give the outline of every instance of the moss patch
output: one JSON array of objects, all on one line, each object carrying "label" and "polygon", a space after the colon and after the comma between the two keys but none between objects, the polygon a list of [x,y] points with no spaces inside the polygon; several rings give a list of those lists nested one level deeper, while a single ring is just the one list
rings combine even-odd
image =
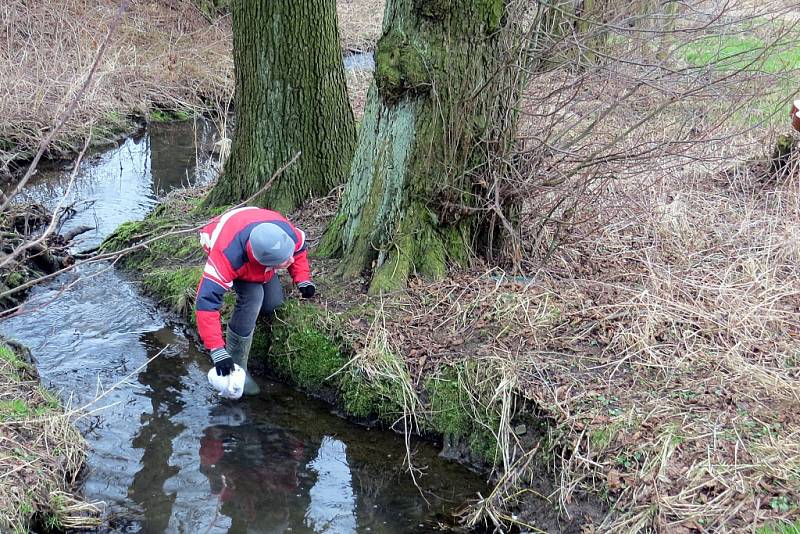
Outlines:
[{"label": "moss patch", "polygon": [[381,37],[377,44],[375,55],[376,65],[375,78],[380,94],[389,102],[395,102],[408,91],[419,92],[430,85],[430,78],[429,74],[430,62],[425,60],[421,44],[412,42],[405,34],[397,30],[392,30]]},{"label": "moss patch", "polygon": [[478,6],[482,13],[486,26],[487,32],[493,32],[498,30],[501,26],[502,18],[505,11],[505,0],[479,0]]},{"label": "moss patch", "polygon": [[175,269],[158,269],[144,274],[143,283],[146,290],[152,294],[157,295],[169,309],[185,317],[194,325],[194,316],[192,312],[196,296],[196,290],[204,269],[200,266],[195,267],[183,267]]},{"label": "moss patch", "polygon": [[[143,220],[127,222],[121,225],[102,242],[100,249],[104,252],[117,252],[148,241],[147,245],[126,254],[119,263],[123,268],[143,274],[148,273],[153,274],[151,283],[156,290],[168,287],[177,291],[176,283],[170,283],[166,271],[198,266],[203,264],[205,256],[199,242],[199,227],[213,216],[199,208],[200,200],[197,192],[175,192],[163,203]],[[186,271],[176,274],[186,282],[191,281],[190,273]]]},{"label": "moss patch", "polygon": [[320,311],[315,305],[289,301],[278,311],[272,330],[272,348],[267,356],[268,361],[277,374],[306,390],[313,391],[328,383],[335,384],[335,379],[332,383],[329,378],[344,367],[347,361],[340,349],[320,328]]},{"label": "moss patch", "polygon": [[470,451],[474,458],[490,464],[495,461],[497,450],[497,436],[500,425],[500,407],[492,393],[495,380],[485,374],[486,369],[481,368],[479,362],[470,361],[443,367],[425,381],[425,392],[429,401],[429,414],[428,421],[433,432],[450,437],[452,441],[466,440]]},{"label": "moss patch", "polygon": [[183,109],[165,109],[153,108],[148,114],[147,118],[148,122],[162,123],[180,121],[185,121],[190,119],[195,115],[191,110]]}]

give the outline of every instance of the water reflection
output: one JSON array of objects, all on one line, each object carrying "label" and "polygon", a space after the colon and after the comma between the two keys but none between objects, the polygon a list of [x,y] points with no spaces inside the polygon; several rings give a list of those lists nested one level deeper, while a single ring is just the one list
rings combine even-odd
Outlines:
[{"label": "water reflection", "polygon": [[[142,450],[140,465],[128,490],[128,497],[139,506],[143,516],[142,529],[149,532],[166,532],[176,496],[175,492],[165,492],[163,488],[166,481],[180,471],[180,467],[170,464],[174,439],[187,427],[182,423],[174,421],[175,416],[181,412],[185,404],[182,398],[183,380],[187,375],[187,368],[177,355],[169,352],[149,361],[146,368],[137,377],[139,383],[145,386],[144,396],[150,399],[150,410],[140,414],[138,430],[131,440],[131,448]],[[158,355],[165,345],[163,335],[167,332],[159,331],[162,337],[150,332],[142,336],[141,342],[147,349],[148,360]]]},{"label": "water reflection", "polygon": [[180,187],[208,182],[212,175],[209,152],[215,133],[212,123],[200,120],[196,123],[168,124],[160,125],[144,134],[127,138],[116,148],[88,157],[75,177],[74,183],[69,187],[69,172],[57,170],[42,170],[19,196],[20,200],[41,202],[53,210],[63,198],[63,206],[74,206],[76,213],[63,227],[64,232],[80,226],[91,226],[96,230],[78,236],[74,242],[76,249],[86,249],[97,245],[121,223],[142,218],[152,209],[161,195]]},{"label": "water reflection", "polygon": [[237,417],[236,410],[247,410],[242,406],[223,406],[216,407],[212,412],[214,418],[225,417],[230,420],[222,424],[208,426],[203,431],[200,441],[200,471],[208,478],[212,494],[217,497],[220,513],[231,519],[229,532],[263,532],[280,531],[300,523],[298,516],[307,505],[308,495],[305,481],[301,479],[300,472],[313,450],[290,430],[271,424],[251,425],[252,417],[245,415]]},{"label": "water reflection", "polygon": [[316,532],[332,533],[337,532],[354,532],[356,527],[355,506],[351,475],[346,456],[346,447],[343,442],[330,436],[325,436],[322,441],[317,456],[308,466],[317,474],[317,481],[309,492],[311,503],[305,515],[306,524]]}]

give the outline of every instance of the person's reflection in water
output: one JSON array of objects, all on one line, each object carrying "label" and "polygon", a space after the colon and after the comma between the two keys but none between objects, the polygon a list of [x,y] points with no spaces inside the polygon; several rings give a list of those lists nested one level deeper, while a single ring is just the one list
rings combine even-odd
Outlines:
[{"label": "person's reflection in water", "polygon": [[204,429],[200,444],[200,470],[209,480],[212,493],[219,498],[219,512],[232,520],[230,532],[284,532],[289,526],[302,524],[302,515],[308,504],[308,491],[303,486],[300,471],[309,458],[309,451],[304,442],[285,429],[275,426],[253,425],[246,405],[242,403],[222,403],[212,409],[211,419],[214,424]]},{"label": "person's reflection in water", "polygon": [[[152,409],[150,413],[142,413],[140,429],[132,441],[132,446],[143,450],[140,469],[136,474],[128,491],[129,497],[140,506],[144,513],[143,532],[156,533],[166,532],[175,500],[175,494],[164,494],[164,483],[179,471],[178,467],[170,465],[169,461],[173,452],[173,441],[186,427],[182,424],[173,423],[174,417],[182,411],[185,403],[181,400],[182,386],[182,378],[188,374],[178,355],[164,354],[150,362],[147,367],[138,377],[139,382],[147,387],[144,395],[150,399]],[[166,343],[158,338],[163,334],[169,336],[170,331],[165,328],[161,331],[142,335],[142,342],[147,348],[148,358],[158,353]]]}]

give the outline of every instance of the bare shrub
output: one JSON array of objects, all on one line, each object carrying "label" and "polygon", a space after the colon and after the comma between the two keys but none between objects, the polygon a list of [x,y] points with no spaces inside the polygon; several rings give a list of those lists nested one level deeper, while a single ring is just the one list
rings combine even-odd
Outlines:
[{"label": "bare shrub", "polygon": [[[520,5],[508,40],[509,66],[527,77],[519,108],[517,143],[499,152],[487,175],[486,216],[504,220],[506,263],[527,286],[519,291],[546,290],[562,317],[543,338],[501,350],[497,337],[491,345],[514,362],[520,391],[554,420],[549,457],[561,483],[555,496],[566,511],[577,489],[602,490],[616,510],[601,526],[603,532],[714,530],[724,532],[797,516],[797,510],[770,504],[799,498],[797,449],[789,445],[800,433],[797,353],[800,346],[800,265],[797,261],[800,212],[798,154],[791,155],[779,176],[769,172],[776,133],[788,130],[788,102],[794,97],[800,60],[796,54],[799,38],[796,2],[594,2],[594,9],[580,10],[590,4],[554,1]],[[509,523],[490,507],[470,520]],[[529,328],[507,327],[519,340],[530,339]],[[524,450],[509,454],[508,466],[524,459]],[[514,499],[502,500],[502,506],[514,506]]]}]

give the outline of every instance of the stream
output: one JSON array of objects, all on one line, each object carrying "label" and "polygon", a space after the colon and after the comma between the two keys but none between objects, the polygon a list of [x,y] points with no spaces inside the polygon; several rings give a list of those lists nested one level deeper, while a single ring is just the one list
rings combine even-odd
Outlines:
[{"label": "stream", "polygon": [[[135,533],[432,532],[465,502],[487,492],[484,480],[460,466],[440,458],[431,443],[413,440],[414,463],[423,469],[415,484],[405,465],[406,445],[401,435],[363,428],[341,419],[326,405],[278,383],[260,379],[261,396],[232,403],[214,396],[206,378],[211,360],[137,286],[107,264],[95,264],[78,269],[32,290],[24,313],[0,322],[0,333],[30,347],[43,382],[58,393],[68,406],[89,408],[78,424],[88,443],[88,473],[83,491],[87,501],[103,501],[106,526],[96,532]],[[97,228],[75,239],[75,250],[93,249],[122,222],[143,218],[163,194],[179,187],[205,183],[214,175],[209,156],[215,128],[201,121],[153,125],[148,130],[86,160],[68,192],[68,170],[42,171],[23,193],[24,200],[37,200],[53,209],[63,196],[78,212],[61,231],[86,225]]]}]

